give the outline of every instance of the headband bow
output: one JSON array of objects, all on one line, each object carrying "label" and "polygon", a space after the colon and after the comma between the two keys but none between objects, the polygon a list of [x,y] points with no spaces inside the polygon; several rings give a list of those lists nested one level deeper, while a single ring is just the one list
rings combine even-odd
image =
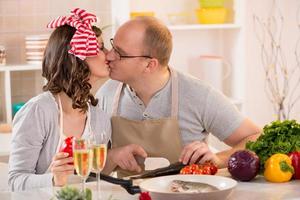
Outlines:
[{"label": "headband bow", "polygon": [[77,29],[71,40],[70,44],[71,48],[68,52],[83,60],[87,57],[91,57],[96,56],[99,52],[99,45],[95,33],[93,32],[91,23],[96,22],[97,20],[96,16],[92,14],[85,11],[84,9],[77,8],[72,11],[70,16],[60,16],[48,23],[47,28],[56,28],[67,24]]}]

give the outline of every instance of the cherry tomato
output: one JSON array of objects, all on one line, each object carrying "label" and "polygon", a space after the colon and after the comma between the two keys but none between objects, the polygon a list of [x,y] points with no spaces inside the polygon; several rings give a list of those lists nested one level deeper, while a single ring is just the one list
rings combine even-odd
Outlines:
[{"label": "cherry tomato", "polygon": [[194,164],[190,165],[190,166],[192,173],[198,169],[199,169],[199,165],[197,164]]},{"label": "cherry tomato", "polygon": [[209,161],[206,162],[202,164],[193,164],[186,166],[185,167],[181,169],[180,174],[201,174],[212,175],[216,174],[218,170],[217,166],[213,163]]},{"label": "cherry tomato", "polygon": [[180,172],[180,174],[192,174],[192,171],[190,166],[185,166],[187,167],[182,168]]},{"label": "cherry tomato", "polygon": [[211,173],[210,166],[206,165],[204,165],[202,169],[203,174],[207,175],[211,175]]},{"label": "cherry tomato", "polygon": [[215,175],[216,174],[218,170],[217,166],[213,165],[210,165],[210,167],[211,175]]},{"label": "cherry tomato", "polygon": [[195,174],[199,175],[203,174],[203,169],[201,168],[199,168],[192,173]]}]

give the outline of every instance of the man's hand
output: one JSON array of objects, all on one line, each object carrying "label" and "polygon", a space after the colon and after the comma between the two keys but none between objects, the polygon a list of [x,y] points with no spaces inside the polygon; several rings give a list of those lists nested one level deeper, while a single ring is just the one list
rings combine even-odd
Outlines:
[{"label": "man's hand", "polygon": [[73,162],[73,157],[68,157],[68,153],[60,152],[53,157],[52,162],[50,166],[50,169],[53,175],[53,178],[54,186],[64,186],[67,182],[67,180],[68,176],[74,173],[74,165],[72,164],[67,164]]},{"label": "man's hand", "polygon": [[185,164],[203,163],[206,161],[211,161],[217,164],[219,163],[218,158],[215,154],[211,152],[206,143],[201,141],[195,141],[185,146],[182,151],[180,156],[179,161]]},{"label": "man's hand", "polygon": [[132,171],[141,172],[142,169],[141,168],[138,164],[135,158],[135,156],[140,156],[144,158],[148,157],[147,156],[147,154],[144,149],[140,146],[136,144],[131,144],[125,146],[111,149],[109,153],[111,155],[109,155],[113,162],[119,166],[121,168],[125,170]]}]

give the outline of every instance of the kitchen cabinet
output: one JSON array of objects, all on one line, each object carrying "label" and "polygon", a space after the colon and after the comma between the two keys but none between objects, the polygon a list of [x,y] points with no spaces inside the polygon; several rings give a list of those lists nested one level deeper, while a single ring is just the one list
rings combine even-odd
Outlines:
[{"label": "kitchen cabinet", "polygon": [[[173,36],[173,51],[170,62],[171,67],[198,77],[197,70],[201,70],[201,66],[199,58],[202,55],[212,55],[221,58],[228,63],[230,63],[231,68],[231,72],[229,76],[222,78],[222,92],[230,98],[242,110],[242,104],[244,96],[245,74],[245,51],[244,30],[243,26],[245,13],[244,8],[245,0],[225,0],[225,6],[229,12],[226,22],[222,24],[198,24],[196,18],[195,10],[200,7],[198,0],[151,0],[124,0],[120,1],[116,0],[112,0],[112,22],[114,25],[114,31],[123,23],[130,18],[130,12],[153,12],[155,16],[162,20],[169,28]],[[222,70],[223,75],[225,72],[227,70]],[[226,66],[219,66],[224,69]]]},{"label": "kitchen cabinet", "polygon": [[41,75],[41,64],[26,64],[24,65],[16,65],[0,66],[0,103],[1,101],[0,108],[0,123],[7,124],[11,124],[13,117],[13,110],[12,108],[14,103],[25,102],[37,94],[41,92],[44,81]]}]

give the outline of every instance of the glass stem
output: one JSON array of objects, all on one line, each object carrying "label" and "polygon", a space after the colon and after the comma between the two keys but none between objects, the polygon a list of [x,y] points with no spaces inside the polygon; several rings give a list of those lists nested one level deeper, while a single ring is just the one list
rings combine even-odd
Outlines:
[{"label": "glass stem", "polygon": [[84,194],[85,190],[85,178],[82,178],[82,191]]},{"label": "glass stem", "polygon": [[97,183],[97,199],[100,200],[100,172],[98,172],[96,173]]}]

